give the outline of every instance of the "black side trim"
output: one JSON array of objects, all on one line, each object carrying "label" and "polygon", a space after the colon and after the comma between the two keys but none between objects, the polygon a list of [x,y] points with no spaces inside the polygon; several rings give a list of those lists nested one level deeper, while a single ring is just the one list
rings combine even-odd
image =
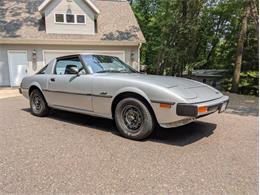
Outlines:
[{"label": "black side trim", "polygon": [[48,92],[61,93],[68,94],[79,95],[92,96],[97,97],[112,98],[112,96],[108,95],[104,95],[92,94],[78,93],[70,92],[56,91],[52,90],[48,90],[44,89],[45,90],[41,90],[44,91]]},{"label": "black side trim", "polygon": [[171,102],[158,100],[149,100],[153,103],[157,103],[168,104],[174,105],[175,103],[176,102]]},{"label": "black side trim", "polygon": [[54,106],[63,108],[68,109],[72,109],[82,111],[92,112],[94,111],[83,109],[71,107],[66,106],[54,105]]},{"label": "black side trim", "polygon": [[112,98],[112,96],[108,95],[103,95],[99,94],[101,95],[97,94],[90,94],[91,96],[96,97],[101,97],[108,98]]},{"label": "black side trim", "polygon": [[177,104],[176,112],[178,114],[176,115],[183,116],[197,117],[198,113],[198,109],[196,105],[188,104],[184,104],[181,103]]}]

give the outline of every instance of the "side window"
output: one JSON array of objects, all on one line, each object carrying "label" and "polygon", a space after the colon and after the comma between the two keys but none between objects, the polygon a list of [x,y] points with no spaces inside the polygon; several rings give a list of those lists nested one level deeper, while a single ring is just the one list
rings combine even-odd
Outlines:
[{"label": "side window", "polygon": [[[79,58],[77,57],[72,57],[74,58],[70,58],[62,59],[58,60],[56,63],[54,74],[60,75],[73,74],[71,71],[71,68],[76,68],[78,70],[83,69],[83,66],[81,63]],[[85,70],[81,70],[83,71]],[[81,72],[83,73],[85,72]]]}]

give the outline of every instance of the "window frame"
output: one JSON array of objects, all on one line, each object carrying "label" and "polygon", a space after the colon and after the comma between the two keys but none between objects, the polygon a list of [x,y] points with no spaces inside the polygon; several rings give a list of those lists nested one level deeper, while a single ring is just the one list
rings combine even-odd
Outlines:
[{"label": "window frame", "polygon": [[43,75],[46,74],[46,71],[49,65],[48,63],[47,65],[46,65],[42,68],[35,74],[39,75]]},{"label": "window frame", "polygon": [[56,70],[57,66],[57,63],[61,60],[67,60],[73,58],[78,58],[80,63],[81,63],[82,66],[85,71],[85,73],[81,75],[85,75],[89,74],[89,73],[88,69],[87,69],[85,64],[81,58],[81,56],[79,55],[70,55],[72,56],[67,56],[56,58],[56,59],[53,69],[52,74],[56,75],[57,76],[72,75],[70,74],[57,74]]},{"label": "window frame", "polygon": [[[68,13],[64,14],[64,15],[66,19],[66,20],[65,20],[67,24],[75,24],[76,20],[75,19],[75,14],[69,14]],[[67,16],[73,16],[73,18],[74,22],[69,22],[67,21]]]},{"label": "window frame", "polygon": [[[64,24],[65,22],[64,14],[56,13],[54,13],[54,22],[60,24]],[[56,15],[63,15],[63,22],[60,22],[56,21]]]},{"label": "window frame", "polygon": [[[78,14],[62,13],[54,13],[54,23],[57,24],[69,24],[78,25],[82,25],[86,24],[86,18],[87,20],[86,14]],[[56,14],[64,15],[63,16],[64,22],[57,22],[56,19]],[[71,23],[67,22],[67,18],[66,15],[73,15],[74,17],[74,23]],[[78,23],[77,20],[77,16],[84,16],[84,23]]]},{"label": "window frame", "polygon": [[[86,24],[86,14],[75,14],[76,22],[76,24]],[[77,17],[79,16],[83,16],[84,18],[84,22],[82,23],[78,23],[78,18]]]}]

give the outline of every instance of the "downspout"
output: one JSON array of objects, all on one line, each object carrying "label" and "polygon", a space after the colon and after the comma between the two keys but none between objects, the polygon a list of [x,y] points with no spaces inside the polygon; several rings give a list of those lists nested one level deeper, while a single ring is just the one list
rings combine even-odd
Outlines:
[{"label": "downspout", "polygon": [[142,46],[142,43],[139,43],[138,46],[138,62],[137,60],[138,64],[138,71],[140,71],[140,50]]}]

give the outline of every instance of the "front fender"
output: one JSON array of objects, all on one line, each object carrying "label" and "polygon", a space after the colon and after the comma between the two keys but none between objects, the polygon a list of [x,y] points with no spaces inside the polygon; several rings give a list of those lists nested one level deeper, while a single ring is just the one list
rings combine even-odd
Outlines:
[{"label": "front fender", "polygon": [[126,87],[122,88],[116,92],[112,99],[112,103],[113,102],[115,98],[119,95],[123,93],[130,92],[135,93],[141,96],[146,99],[149,103],[151,106],[151,101],[148,97],[147,94],[140,89],[135,87]]},{"label": "front fender", "polygon": [[40,89],[41,93],[42,91],[43,93],[41,85],[37,82],[32,82],[29,87],[29,91],[30,89],[30,88],[34,86]]}]

